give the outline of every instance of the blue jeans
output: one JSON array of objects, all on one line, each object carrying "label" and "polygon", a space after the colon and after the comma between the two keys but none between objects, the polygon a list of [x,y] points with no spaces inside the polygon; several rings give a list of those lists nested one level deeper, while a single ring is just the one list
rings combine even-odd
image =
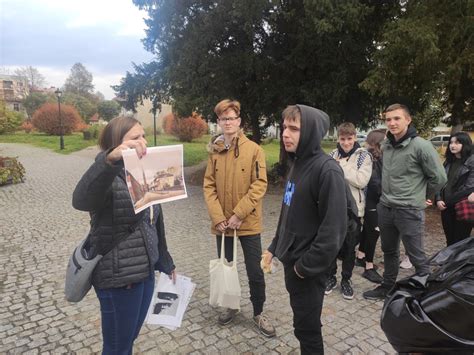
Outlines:
[{"label": "blue jeans", "polygon": [[155,280],[153,272],[149,278],[141,282],[132,284],[130,288],[125,287],[117,288],[101,289],[95,288],[96,293],[100,303],[102,323],[103,347],[103,355],[125,355],[132,354],[133,344],[138,335],[146,316],[153,294]]}]

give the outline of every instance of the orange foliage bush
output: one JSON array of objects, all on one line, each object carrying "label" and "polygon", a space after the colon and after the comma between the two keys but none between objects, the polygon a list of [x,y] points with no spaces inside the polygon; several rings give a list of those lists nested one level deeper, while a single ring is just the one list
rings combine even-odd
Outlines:
[{"label": "orange foliage bush", "polygon": [[[60,122],[58,110],[58,105],[51,103],[46,103],[37,110],[35,112],[32,119],[32,124],[38,131],[53,135],[60,135]],[[80,126],[83,122],[77,110],[72,105],[61,104],[61,114],[63,130],[63,134],[69,134],[74,131],[77,131]]]},{"label": "orange foliage bush", "polygon": [[25,120],[21,125],[20,127],[26,132],[24,133],[30,133],[33,129],[33,123],[32,125],[31,120]]},{"label": "orange foliage bush", "polygon": [[194,139],[198,138],[207,133],[208,127],[207,123],[203,120],[202,116],[194,112],[193,112],[192,116],[184,118],[175,119],[172,131],[174,136],[178,138],[181,141],[186,142],[190,142]]},{"label": "orange foliage bush", "polygon": [[91,126],[83,121],[81,121],[76,127],[76,129],[74,131],[82,132],[87,131],[90,127]]},{"label": "orange foliage bush", "polygon": [[169,113],[163,117],[163,125],[162,123],[163,130],[166,134],[171,135],[175,134],[173,132],[173,131],[175,124],[176,118],[174,114],[173,113]]}]

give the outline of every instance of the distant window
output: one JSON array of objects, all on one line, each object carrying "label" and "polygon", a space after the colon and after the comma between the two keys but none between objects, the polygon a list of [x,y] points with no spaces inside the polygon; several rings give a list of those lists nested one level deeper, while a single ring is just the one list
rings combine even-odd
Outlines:
[{"label": "distant window", "polygon": [[435,137],[430,140],[432,141],[440,141],[441,140],[440,137]]},{"label": "distant window", "polygon": [[449,140],[449,136],[444,136],[443,139],[443,141],[448,142]]},{"label": "distant window", "polygon": [[3,83],[3,87],[6,89],[12,89],[13,87],[13,82],[11,81],[5,81],[4,79]]},{"label": "distant window", "polygon": [[13,105],[13,109],[16,111],[20,111],[20,105],[18,103],[14,103]]}]

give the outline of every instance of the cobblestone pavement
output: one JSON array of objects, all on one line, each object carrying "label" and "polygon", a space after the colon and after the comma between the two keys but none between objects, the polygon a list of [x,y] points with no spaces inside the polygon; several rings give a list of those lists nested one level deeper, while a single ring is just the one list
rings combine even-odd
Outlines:
[{"label": "cobblestone pavement", "polygon": [[[93,291],[80,304],[70,304],[64,300],[63,289],[65,268],[70,252],[87,231],[88,214],[72,209],[71,196],[76,183],[92,161],[95,150],[89,149],[69,155],[56,154],[48,150],[13,144],[0,144],[0,155],[18,156],[27,171],[25,183],[0,187],[0,353],[76,353],[85,354],[101,352],[101,342],[99,306]],[[209,230],[209,221],[200,186],[187,186],[189,199],[163,204],[168,243],[179,272],[192,278],[197,286],[181,328],[171,331],[155,326],[144,326],[135,344],[135,352],[142,354],[171,353],[248,353],[299,353],[298,344],[292,332],[292,315],[287,294],[284,286],[282,270],[267,277],[267,300],[264,311],[272,318],[277,329],[277,337],[269,340],[258,333],[251,320],[252,312],[243,264],[239,267],[242,277],[243,294],[242,309],[232,326],[223,327],[216,325],[216,311],[208,305],[209,284],[208,273],[208,261],[215,257],[215,244]],[[362,292],[374,286],[360,276],[362,268],[355,268],[353,279],[355,298],[351,301],[344,300],[338,289],[325,298],[322,321],[326,353],[376,354],[395,353],[378,325],[382,303],[362,299]],[[268,245],[275,230],[281,201],[281,191],[275,190],[266,195],[264,205],[264,221],[263,246]],[[441,247],[443,241],[439,237],[426,239],[430,253]],[[438,219],[432,218],[439,224],[429,223],[428,228],[440,228]],[[382,262],[379,250],[375,262]]]}]

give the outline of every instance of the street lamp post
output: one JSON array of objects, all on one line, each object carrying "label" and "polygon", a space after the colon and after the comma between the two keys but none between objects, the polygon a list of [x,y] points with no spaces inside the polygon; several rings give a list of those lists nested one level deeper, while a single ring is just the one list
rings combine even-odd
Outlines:
[{"label": "street lamp post", "polygon": [[156,148],[156,109],[154,109],[153,112],[154,129],[154,145]]},{"label": "street lamp post", "polygon": [[58,108],[60,127],[60,149],[63,150],[64,148],[63,128],[63,125],[61,113],[61,105],[60,100],[62,93],[60,89],[58,88],[55,92],[56,95],[58,100]]}]

